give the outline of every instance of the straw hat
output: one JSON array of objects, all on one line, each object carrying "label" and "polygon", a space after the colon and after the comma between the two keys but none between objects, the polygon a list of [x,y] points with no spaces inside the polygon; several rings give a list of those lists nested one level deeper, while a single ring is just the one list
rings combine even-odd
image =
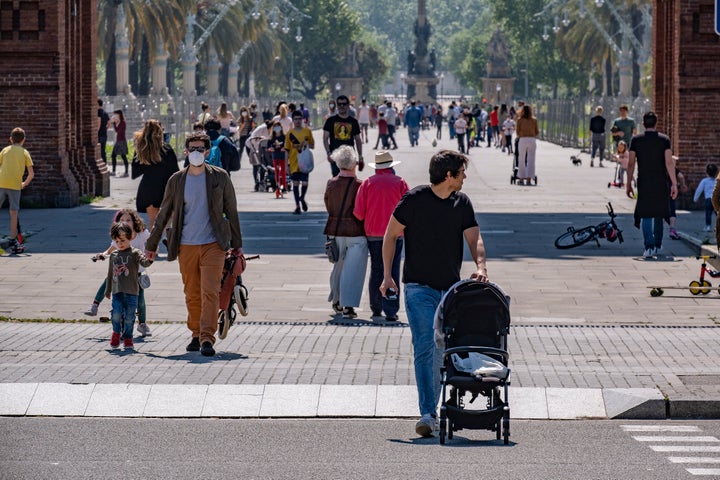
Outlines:
[{"label": "straw hat", "polygon": [[374,169],[384,169],[391,168],[401,163],[402,162],[398,160],[394,160],[391,154],[387,151],[377,151],[375,154],[375,162],[368,163],[368,166]]}]

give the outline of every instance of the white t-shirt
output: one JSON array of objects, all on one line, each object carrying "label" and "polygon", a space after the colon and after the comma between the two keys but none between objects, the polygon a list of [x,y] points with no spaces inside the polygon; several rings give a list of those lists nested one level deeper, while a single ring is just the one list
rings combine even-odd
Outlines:
[{"label": "white t-shirt", "polygon": [[369,124],[370,120],[370,110],[369,106],[365,105],[361,105],[358,109],[358,122],[361,124]]}]

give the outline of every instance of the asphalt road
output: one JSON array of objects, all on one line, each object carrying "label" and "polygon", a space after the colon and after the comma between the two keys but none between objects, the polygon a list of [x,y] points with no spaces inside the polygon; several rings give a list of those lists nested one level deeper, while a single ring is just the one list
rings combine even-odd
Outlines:
[{"label": "asphalt road", "polygon": [[[698,475],[685,469],[714,469],[712,462],[720,462],[720,454],[712,452],[683,452],[689,449],[720,450],[720,421],[679,422],[577,421],[512,421],[511,445],[507,446],[495,440],[493,432],[462,430],[447,446],[439,446],[437,439],[417,439],[413,431],[413,422],[404,420],[234,419],[229,420],[141,419],[6,418],[0,419],[0,479],[145,479],[241,478],[246,479],[412,479],[469,478],[538,479],[689,479]],[[691,456],[707,458],[706,463],[684,463],[679,459]]]}]

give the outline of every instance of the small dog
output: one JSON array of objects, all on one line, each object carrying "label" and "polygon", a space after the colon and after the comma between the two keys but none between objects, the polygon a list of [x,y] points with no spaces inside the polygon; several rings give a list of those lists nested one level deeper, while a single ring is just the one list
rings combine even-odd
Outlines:
[{"label": "small dog", "polygon": [[581,166],[582,164],[582,160],[577,156],[571,156],[570,158],[574,166]]}]

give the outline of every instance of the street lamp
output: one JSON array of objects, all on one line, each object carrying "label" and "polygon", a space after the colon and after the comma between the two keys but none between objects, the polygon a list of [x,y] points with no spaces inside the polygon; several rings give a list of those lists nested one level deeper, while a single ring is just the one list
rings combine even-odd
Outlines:
[{"label": "street lamp", "polygon": [[497,98],[497,105],[499,105],[500,104],[500,100],[501,84],[499,83],[496,84]]},{"label": "street lamp", "polygon": [[401,93],[400,98],[401,96],[401,101],[404,102],[404,85],[405,75],[406,74],[402,73],[400,75],[400,87]]},{"label": "street lamp", "polygon": [[335,85],[335,89],[337,93],[338,97],[339,96],[342,86],[338,81]]},{"label": "street lamp", "polygon": [[298,42],[301,42],[303,38],[301,28],[302,27],[298,26],[296,32],[295,40]]},{"label": "street lamp", "polygon": [[441,81],[441,99],[444,99],[444,80],[445,76],[444,73],[441,73],[440,77]]}]

